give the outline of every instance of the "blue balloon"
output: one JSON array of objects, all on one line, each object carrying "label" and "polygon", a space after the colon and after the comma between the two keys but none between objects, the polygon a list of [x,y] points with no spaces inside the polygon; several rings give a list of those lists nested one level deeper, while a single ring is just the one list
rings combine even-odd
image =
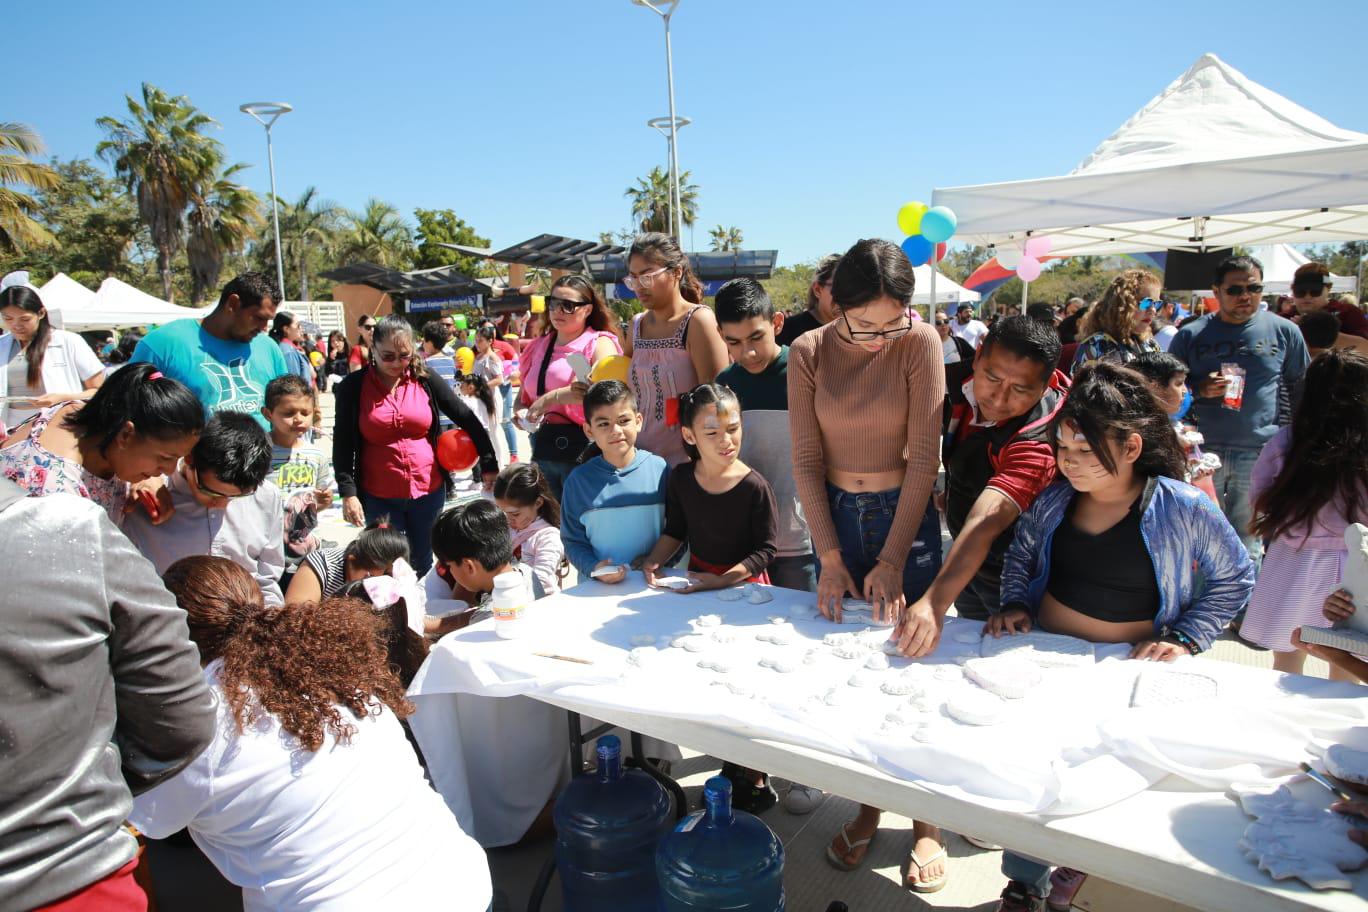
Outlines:
[{"label": "blue balloon", "polygon": [[923,237],[934,243],[947,242],[954,234],[957,227],[957,218],[951,209],[943,206],[936,206],[927,210],[923,215],[920,231]]},{"label": "blue balloon", "polygon": [[934,243],[923,234],[909,235],[901,244],[901,248],[914,266],[926,264],[934,250]]}]

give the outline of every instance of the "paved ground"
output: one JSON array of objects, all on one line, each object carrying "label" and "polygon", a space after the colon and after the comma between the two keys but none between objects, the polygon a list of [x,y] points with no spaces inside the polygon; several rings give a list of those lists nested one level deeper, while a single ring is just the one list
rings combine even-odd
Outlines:
[{"label": "paved ground", "polygon": [[[991,910],[1006,881],[999,872],[1000,852],[978,849],[952,833],[947,836],[951,862],[949,884],[942,892],[921,898],[900,888],[911,840],[911,820],[888,813],[864,867],[852,873],[839,872],[826,862],[824,849],[841,824],[855,815],[856,803],[829,794],[812,814],[797,817],[777,806],[762,817],[781,838],[787,852],[785,878],[789,912],[823,912],[832,900],[845,901],[853,912],[926,909]],[[157,843],[150,852],[159,912],[224,912],[241,908],[239,895],[193,847],[182,848]],[[539,871],[551,854],[551,840],[546,839],[489,852],[491,872],[508,910],[528,908],[529,893]],[[688,793],[691,810],[700,806],[702,783],[720,769],[720,760],[685,750],[685,759],[674,772]],[[1271,654],[1252,649],[1228,634],[1204,658],[1271,669]],[[349,541],[356,531],[342,523],[336,509],[325,516],[322,537],[341,542]],[[561,909],[558,884],[554,882],[541,908],[549,912]],[[1306,673],[1325,678],[1327,667],[1317,659],[1309,660]],[[325,417],[331,425],[331,397],[325,397]],[[525,435],[520,434],[520,452],[531,452]]]}]

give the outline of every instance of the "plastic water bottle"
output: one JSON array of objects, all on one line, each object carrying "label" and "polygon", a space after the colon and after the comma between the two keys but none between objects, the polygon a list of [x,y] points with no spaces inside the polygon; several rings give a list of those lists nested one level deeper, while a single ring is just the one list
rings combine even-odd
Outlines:
[{"label": "plastic water bottle", "polygon": [[527,623],[526,616],[532,598],[525,580],[520,572],[514,570],[494,576],[493,583],[494,587],[490,603],[491,610],[495,621],[495,633],[501,638],[513,639],[521,636]]},{"label": "plastic water bottle", "polygon": [[780,839],[757,816],[731,808],[731,783],[723,777],[708,778],[704,790],[705,809],[689,815],[662,841],[656,855],[656,869],[662,896],[662,909],[672,912],[688,910],[726,910],[730,912],[783,912],[785,905],[782,877],[784,854]]},{"label": "plastic water bottle", "polygon": [[597,741],[598,773],[576,777],[562,792],[555,805],[554,822],[557,834],[555,854],[566,912],[657,912],[659,899],[655,867],[656,848],[670,830],[673,819],[671,796],[654,778],[639,770],[622,770],[620,738],[608,734]]}]

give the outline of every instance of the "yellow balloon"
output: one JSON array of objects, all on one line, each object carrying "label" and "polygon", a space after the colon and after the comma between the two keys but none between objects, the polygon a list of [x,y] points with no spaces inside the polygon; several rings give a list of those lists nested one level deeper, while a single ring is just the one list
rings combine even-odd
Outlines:
[{"label": "yellow balloon", "polygon": [[467,374],[472,370],[474,359],[474,355],[471,349],[463,347],[458,347],[455,352],[455,359],[459,372],[463,374]]},{"label": "yellow balloon", "polygon": [[321,352],[315,351],[309,352],[309,358],[310,362],[315,368],[320,367],[323,365],[325,359]]},{"label": "yellow balloon", "polygon": [[629,375],[631,361],[630,357],[623,355],[610,355],[595,364],[591,372],[590,378],[593,383],[606,380],[617,380],[627,384]]},{"label": "yellow balloon", "polygon": [[530,295],[530,313],[537,314],[544,313],[546,308],[544,295]]},{"label": "yellow balloon", "polygon": [[922,216],[927,212],[929,206],[919,201],[905,203],[899,210],[897,216],[898,226],[904,235],[914,235],[919,233]]}]

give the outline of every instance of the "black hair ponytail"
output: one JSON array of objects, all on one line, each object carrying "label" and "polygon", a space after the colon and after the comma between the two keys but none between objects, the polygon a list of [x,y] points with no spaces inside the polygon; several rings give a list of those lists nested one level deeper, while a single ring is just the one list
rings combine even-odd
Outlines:
[{"label": "black hair ponytail", "polygon": [[89,400],[65,416],[62,426],[83,440],[92,438],[98,441],[98,449],[102,454],[130,421],[138,435],[163,440],[171,440],[203,432],[206,422],[204,409],[197,397],[182,383],[164,375],[150,363],[128,364],[110,375]]}]

